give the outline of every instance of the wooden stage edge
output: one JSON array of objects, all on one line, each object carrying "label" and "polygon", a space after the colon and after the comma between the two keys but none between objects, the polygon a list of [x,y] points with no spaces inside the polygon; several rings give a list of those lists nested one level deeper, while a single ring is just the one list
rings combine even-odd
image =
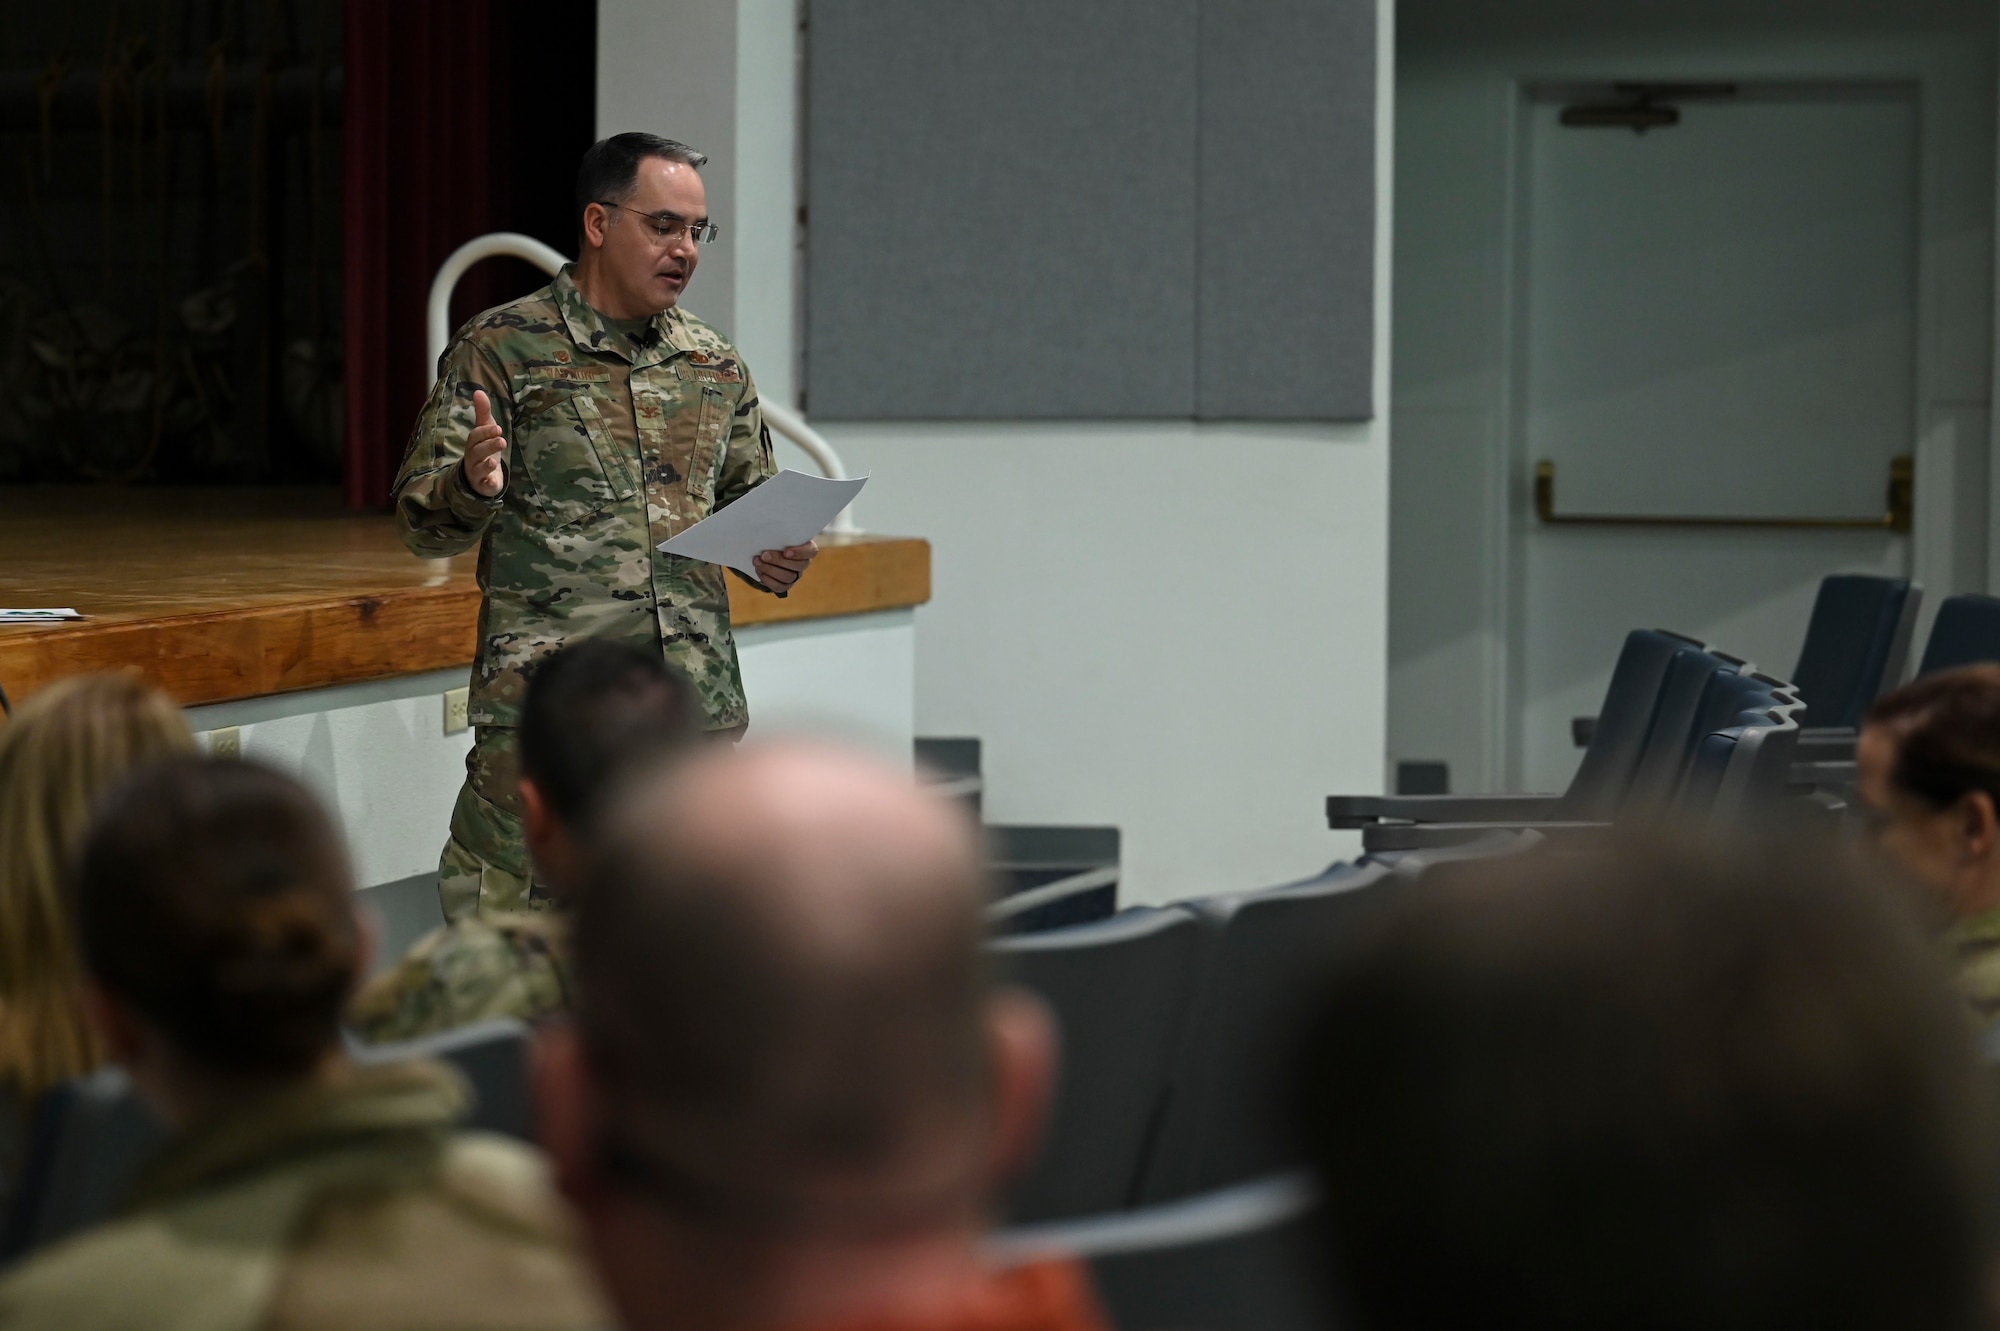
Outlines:
[{"label": "wooden stage edge", "polygon": [[[107,523],[105,491],[0,489],[0,607],[74,606],[90,618],[65,624],[0,626],[0,686],[16,704],[57,679],[80,673],[134,668],[184,706],[227,701],[469,665],[474,655],[479,598],[471,557],[421,561],[403,551],[389,517],[340,512],[335,498],[318,491],[117,491]],[[821,537],[822,553],[792,595],[782,600],[730,582],[732,617],[737,627],[852,615],[921,605],[930,595],[929,543],[923,539],[866,535]]]}]

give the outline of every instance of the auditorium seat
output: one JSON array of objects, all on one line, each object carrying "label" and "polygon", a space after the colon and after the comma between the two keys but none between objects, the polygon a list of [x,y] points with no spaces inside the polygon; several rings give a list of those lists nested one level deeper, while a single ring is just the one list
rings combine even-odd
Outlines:
[{"label": "auditorium seat", "polygon": [[1791,778],[1801,785],[1818,785],[1824,780],[1825,764],[1851,762],[1859,728],[1875,698],[1900,684],[1907,669],[1911,630],[1921,601],[1921,589],[1905,579],[1843,573],[1823,579],[1792,681],[1808,707],[1796,745],[1798,767]]},{"label": "auditorium seat", "polygon": [[1038,1160],[1007,1196],[1006,1215],[1019,1223],[1113,1211],[1133,1204],[1150,1135],[1157,1128],[1173,1059],[1184,1038],[1211,933],[1186,910],[1139,907],[1098,922],[990,941],[987,949],[1005,979],[1037,993],[1050,1005],[1061,1027],[1061,1054],[1055,1098]]},{"label": "auditorium seat", "polygon": [[137,1093],[123,1069],[108,1067],[51,1089],[39,1102],[29,1124],[23,1167],[6,1219],[4,1239],[0,1239],[0,1260],[11,1261],[102,1222],[116,1211],[136,1173],[168,1139],[165,1125]]},{"label": "auditorium seat", "polygon": [[1108,918],[1116,913],[1121,835],[1116,826],[986,824],[980,829],[987,853],[987,869],[999,892],[986,911],[988,934],[1013,934],[1065,928]]},{"label": "auditorium seat", "polygon": [[1917,673],[1921,676],[1967,664],[2000,661],[2000,598],[1974,594],[1963,594],[1948,598],[1940,604]]},{"label": "auditorium seat", "polygon": [[1566,791],[1562,795],[1410,796],[1337,795],[1325,800],[1329,827],[1340,829],[1363,828],[1385,819],[1425,822],[1482,823],[1608,818],[1621,803],[1642,757],[1670,665],[1681,653],[1706,651],[1706,644],[1670,631],[1638,629],[1628,633],[1611,677],[1590,743]]},{"label": "auditorium seat", "polygon": [[988,1242],[989,1257],[1000,1264],[1050,1257],[1075,1257],[1085,1260],[1113,1325],[1126,1328],[1201,1328],[1205,1331],[1327,1331],[1337,1325],[1327,1312],[1329,1301],[1320,1284],[1325,1274],[1312,1249],[1309,1227],[1314,1198],[1311,1182],[1299,1174],[1284,1174],[1247,1182],[1177,1202],[1110,1215],[1001,1231]]},{"label": "auditorium seat", "polygon": [[1592,816],[1540,820],[1502,819],[1431,823],[1380,822],[1363,827],[1363,848],[1370,856],[1437,848],[1486,839],[1497,830],[1535,828],[1553,836],[1601,826],[1621,818],[1642,817],[1672,809],[1700,736],[1729,723],[1749,705],[1748,690],[1755,686],[1713,683],[1724,675],[1734,682],[1756,677],[1754,667],[1741,659],[1705,646],[1684,646],[1675,651],[1664,672],[1633,766],[1620,798],[1606,814],[1596,805],[1587,806]]},{"label": "auditorium seat", "polygon": [[[1969,664],[2000,661],[2000,598],[1974,594],[1947,597],[1939,606],[1915,675],[1919,677]],[[1791,779],[1795,784],[1813,788],[1817,796],[1838,803],[1851,802],[1857,774],[1851,736],[1844,745],[1807,729],[1801,739]]]},{"label": "auditorium seat", "polygon": [[1732,684],[1716,685],[1721,676],[1741,677],[1755,668],[1746,661],[1706,648],[1678,653],[1668,670],[1625,797],[1611,815],[1657,811],[1670,805],[1680,783],[1697,736],[1703,732],[1704,706],[1717,725],[1741,708],[1725,705],[1737,695],[1720,696],[1711,691],[1732,689]]},{"label": "auditorium seat", "polygon": [[[1724,653],[1679,653],[1670,668],[1639,770],[1615,819],[1573,820],[1515,824],[1497,822],[1448,824],[1382,823],[1363,829],[1363,848],[1372,856],[1436,848],[1488,837],[1498,828],[1534,829],[1546,835],[1568,835],[1608,826],[1610,822],[1665,817],[1727,823],[1758,802],[1774,799],[1787,785],[1796,748],[1799,717],[1805,710],[1792,687]],[[1698,754],[1704,755],[1705,781],[1688,784]]]},{"label": "auditorium seat", "polygon": [[1794,689],[1777,681],[1767,694],[1752,697],[1730,724],[1705,733],[1697,742],[1673,809],[1685,821],[1721,828],[1742,825],[1746,819],[1770,808],[1786,787],[1801,731],[1797,718],[1810,711]]},{"label": "auditorium seat", "polygon": [[1140,1184],[1139,1201],[1147,1204],[1175,1199],[1290,1167],[1296,1157],[1276,1104],[1284,1092],[1277,1074],[1289,1062],[1296,1014],[1328,955],[1409,882],[1386,866],[1372,865],[1328,880],[1183,903],[1215,934],[1185,1041],[1174,1062],[1163,1119]]},{"label": "auditorium seat", "polygon": [[1685,667],[1685,677],[1675,679],[1664,697],[1656,735],[1649,736],[1649,747],[1622,813],[1642,816],[1674,811],[1696,751],[1707,735],[1737,723],[1740,714],[1762,705],[1773,706],[1778,693],[1785,690],[1788,704],[1797,697],[1786,682],[1761,673],[1746,662],[1727,669],[1724,659],[1713,655],[1713,663],[1695,662]]},{"label": "auditorium seat", "polygon": [[[30,1124],[26,1164],[8,1215],[0,1255],[9,1260],[108,1219],[120,1204],[138,1170],[167,1139],[164,1126],[119,1068],[106,1068],[55,1088],[42,1100]],[[358,1062],[376,1063],[421,1056],[452,1063],[467,1078],[477,1099],[465,1126],[533,1141],[526,1027],[517,1021],[493,1019],[404,1044],[348,1047]]]},{"label": "auditorium seat", "polygon": [[1858,728],[1876,697],[1900,683],[1907,663],[1911,631],[1921,600],[1921,590],[1907,579],[1841,573],[1823,578],[1791,681],[1809,710],[1805,722],[1808,733]]}]

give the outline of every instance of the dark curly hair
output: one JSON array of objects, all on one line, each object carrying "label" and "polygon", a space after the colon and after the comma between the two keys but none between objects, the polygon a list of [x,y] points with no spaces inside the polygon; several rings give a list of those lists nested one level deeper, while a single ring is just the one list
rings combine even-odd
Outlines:
[{"label": "dark curly hair", "polygon": [[316,799],[296,780],[254,763],[188,756],[140,768],[107,795],[95,814],[78,860],[75,893],[79,940],[86,967],[100,984],[138,1010],[198,1065],[234,1074],[286,1076],[304,1072],[337,1043],[343,1006],[359,978],[362,953],[346,853],[338,833]]},{"label": "dark curly hair", "polygon": [[1867,717],[1867,724],[1885,726],[1897,736],[1891,782],[1907,793],[1938,809],[1947,808],[1974,790],[1984,791],[2000,806],[2000,664],[1982,663],[1942,671],[1923,677],[1877,701]]}]

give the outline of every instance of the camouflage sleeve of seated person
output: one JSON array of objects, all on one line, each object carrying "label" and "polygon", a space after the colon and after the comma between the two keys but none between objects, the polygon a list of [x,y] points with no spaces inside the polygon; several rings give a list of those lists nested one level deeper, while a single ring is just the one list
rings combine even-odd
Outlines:
[{"label": "camouflage sleeve of seated person", "polygon": [[464,918],[423,937],[394,965],[368,982],[349,1007],[349,1025],[371,1044],[409,1040],[491,1018],[510,1017],[531,1022],[569,1010],[571,990],[566,919],[553,914],[521,912]]}]

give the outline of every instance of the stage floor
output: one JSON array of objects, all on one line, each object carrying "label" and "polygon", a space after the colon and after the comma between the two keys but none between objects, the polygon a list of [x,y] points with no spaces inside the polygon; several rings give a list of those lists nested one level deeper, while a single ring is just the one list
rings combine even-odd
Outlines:
[{"label": "stage floor", "polygon": [[389,516],[344,512],[338,491],[313,489],[0,488],[0,606],[73,606],[98,623],[202,614],[357,595],[461,585],[475,592],[473,555],[438,561],[418,560],[402,546]]},{"label": "stage floor", "polygon": [[[0,487],[0,607],[74,607],[88,618],[64,624],[0,625],[0,686],[17,702],[58,677],[83,671],[135,667],[187,706],[470,664],[476,635],[475,555],[427,562],[407,553],[389,515],[346,512],[332,489]],[[732,586],[732,610],[736,624],[821,618],[922,604],[929,596],[929,546],[924,540],[867,535],[823,540],[824,552],[793,595],[783,600]]]}]

